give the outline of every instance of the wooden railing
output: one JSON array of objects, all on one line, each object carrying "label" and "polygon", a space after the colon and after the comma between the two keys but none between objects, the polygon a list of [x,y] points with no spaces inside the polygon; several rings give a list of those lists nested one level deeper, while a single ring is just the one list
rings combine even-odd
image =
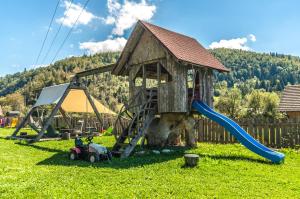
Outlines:
[{"label": "wooden railing", "polygon": [[[300,122],[293,120],[278,121],[268,122],[264,122],[252,120],[244,120],[237,122],[244,130],[261,143],[269,147],[276,148],[288,147],[293,148],[299,148],[300,144]],[[198,142],[208,142],[225,144],[228,143],[233,143],[237,142],[236,139],[221,126],[211,120],[202,118],[196,120],[196,129],[198,136]]]}]

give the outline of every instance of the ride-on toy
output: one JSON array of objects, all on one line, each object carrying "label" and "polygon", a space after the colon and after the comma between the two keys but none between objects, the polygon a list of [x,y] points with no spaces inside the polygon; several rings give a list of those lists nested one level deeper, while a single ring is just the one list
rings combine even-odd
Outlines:
[{"label": "ride-on toy", "polygon": [[89,135],[86,140],[87,140],[88,144],[84,144],[81,138],[77,137],[75,139],[75,147],[71,148],[70,151],[69,158],[72,160],[80,159],[84,159],[89,161],[92,163],[96,162],[97,161],[107,160],[111,160],[112,156],[111,152],[105,147],[98,144],[96,144],[92,142],[93,136]]}]

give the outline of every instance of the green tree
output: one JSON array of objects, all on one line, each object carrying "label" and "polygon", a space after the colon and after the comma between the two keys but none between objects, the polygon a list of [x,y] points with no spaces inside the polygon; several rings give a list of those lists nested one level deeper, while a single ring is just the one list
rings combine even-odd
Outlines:
[{"label": "green tree", "polygon": [[216,107],[220,112],[224,113],[230,117],[233,118],[237,119],[240,115],[242,108],[242,97],[241,92],[238,88],[234,87],[234,88],[229,89],[224,93],[220,95],[217,101]]}]

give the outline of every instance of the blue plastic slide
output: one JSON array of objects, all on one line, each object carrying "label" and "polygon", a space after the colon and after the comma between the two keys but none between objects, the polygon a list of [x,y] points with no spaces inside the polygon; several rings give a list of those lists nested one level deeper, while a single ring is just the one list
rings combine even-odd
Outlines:
[{"label": "blue plastic slide", "polygon": [[284,161],[285,154],[280,153],[272,150],[263,145],[256,140],[251,136],[235,122],[227,117],[221,114],[216,112],[204,103],[200,101],[194,100],[192,106],[195,109],[200,113],[221,125],[222,126],[234,136],[241,143],[250,150],[255,153],[270,160],[275,163],[280,163]]}]

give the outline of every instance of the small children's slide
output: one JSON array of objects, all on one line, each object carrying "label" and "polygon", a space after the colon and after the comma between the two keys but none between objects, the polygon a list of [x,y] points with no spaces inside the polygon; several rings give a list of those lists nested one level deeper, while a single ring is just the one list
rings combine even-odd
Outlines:
[{"label": "small children's slide", "polygon": [[275,163],[280,163],[284,161],[285,154],[280,153],[272,150],[263,145],[256,140],[251,136],[235,122],[227,117],[221,114],[216,112],[204,103],[203,102],[198,100],[194,100],[192,106],[195,109],[200,113],[221,125],[222,126],[234,136],[241,143],[250,150],[255,153],[261,156],[270,160]]}]

